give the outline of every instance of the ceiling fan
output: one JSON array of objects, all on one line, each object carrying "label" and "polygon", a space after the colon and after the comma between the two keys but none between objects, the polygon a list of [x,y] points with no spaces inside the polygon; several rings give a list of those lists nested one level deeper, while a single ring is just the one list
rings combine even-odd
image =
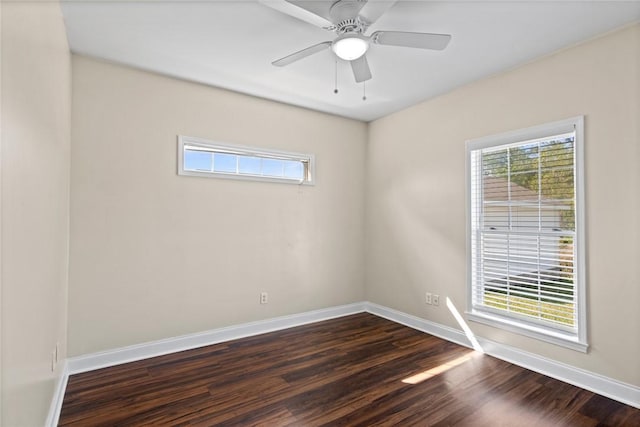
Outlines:
[{"label": "ceiling fan", "polygon": [[449,43],[452,35],[395,31],[376,31],[367,36],[365,33],[369,27],[381,17],[397,0],[259,0],[264,4],[279,11],[317,26],[336,33],[337,37],[332,41],[325,41],[290,54],[271,63],[275,66],[282,67],[324,50],[330,47],[337,57],[350,63],[356,82],[363,82],[373,78],[366,57],[366,53],[372,44],[436,50],[443,50]]}]

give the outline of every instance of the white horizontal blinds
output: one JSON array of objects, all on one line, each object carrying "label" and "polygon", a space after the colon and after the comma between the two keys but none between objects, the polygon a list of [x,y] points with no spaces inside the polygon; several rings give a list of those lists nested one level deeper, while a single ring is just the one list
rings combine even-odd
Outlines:
[{"label": "white horizontal blinds", "polygon": [[475,309],[498,313],[565,330],[575,331],[577,327],[577,306],[574,241],[576,228],[575,207],[575,133],[571,132],[545,138],[471,151],[472,301]]}]

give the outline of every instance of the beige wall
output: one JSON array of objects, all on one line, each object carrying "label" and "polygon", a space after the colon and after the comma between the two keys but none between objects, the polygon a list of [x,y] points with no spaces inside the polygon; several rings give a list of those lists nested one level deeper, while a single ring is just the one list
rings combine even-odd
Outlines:
[{"label": "beige wall", "polygon": [[[364,298],[363,248],[364,166],[366,124],[81,57],[73,56],[72,166],[71,171],[71,255],[69,297],[69,354],[77,355],[251,321],[360,301]],[[226,142],[316,154],[316,186],[306,186],[177,176],[176,167],[176,135],[180,134]],[[259,305],[259,292],[269,292],[269,304]]]},{"label": "beige wall", "polygon": [[468,85],[443,96],[371,123],[367,157],[366,240],[366,291],[368,299],[451,327],[459,327],[444,303],[438,308],[423,303],[425,290],[449,297],[461,313],[466,309],[465,206],[465,140],[585,114],[586,229],[588,292],[589,354],[584,354],[471,322],[470,326],[477,335],[510,345],[632,384],[640,386],[640,320],[639,215],[640,209],[639,140],[638,122],[640,115],[638,89],[640,74],[640,26],[636,25],[545,58],[512,71]]},{"label": "beige wall", "polygon": [[60,360],[66,356],[66,316],[68,256],[70,111],[71,64],[61,12],[58,2],[2,2],[2,99],[1,193],[2,293],[1,309],[2,387],[2,426],[35,426],[44,424],[53,393],[55,377],[61,373],[51,371],[52,352],[56,343],[60,344]]},{"label": "beige wall", "polygon": [[[590,352],[586,355],[473,323],[471,327],[478,335],[640,386],[639,284],[640,212],[640,26],[629,28],[474,84],[367,125],[348,120],[79,57],[73,57],[73,126],[71,130],[71,63],[58,3],[1,3],[0,202],[1,225],[0,302],[0,421],[7,426],[42,425],[49,407],[56,375],[50,368],[52,349],[59,342],[61,359],[66,356],[68,299],[69,355],[76,355],[235,324],[367,299],[456,328],[457,324],[443,304],[438,308],[422,304],[425,290],[451,298],[461,312],[466,307],[464,140],[582,114],[586,115],[586,173]],[[317,185],[311,187],[176,176],[176,134],[317,154]],[[67,300],[70,130],[72,138],[71,281]],[[270,292],[269,305],[257,304],[260,291]]]},{"label": "beige wall", "polygon": [[1,227],[2,219],[2,175],[1,171],[2,159],[2,135],[3,131],[2,100],[2,23],[2,2],[0,2],[0,425],[2,425],[3,414],[2,407],[3,396],[2,353],[3,332],[2,321],[2,243],[2,225]]}]

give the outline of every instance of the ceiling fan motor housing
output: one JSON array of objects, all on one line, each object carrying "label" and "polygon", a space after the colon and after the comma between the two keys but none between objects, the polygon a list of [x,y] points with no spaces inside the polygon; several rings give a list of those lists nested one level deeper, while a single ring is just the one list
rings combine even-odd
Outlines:
[{"label": "ceiling fan motor housing", "polygon": [[353,33],[357,33],[362,34],[366,28],[363,24],[359,18],[353,18],[342,21],[336,25],[336,33],[338,34]]},{"label": "ceiling fan motor housing", "polygon": [[359,33],[363,33],[366,29],[367,25],[358,16],[359,12],[366,3],[366,0],[339,0],[332,5],[329,13],[336,26],[336,33],[341,34],[352,32]]}]

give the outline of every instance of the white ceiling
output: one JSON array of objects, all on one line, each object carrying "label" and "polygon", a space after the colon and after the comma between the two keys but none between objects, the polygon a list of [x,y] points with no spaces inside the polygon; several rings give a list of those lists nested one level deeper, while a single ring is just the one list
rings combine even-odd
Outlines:
[{"label": "white ceiling", "polygon": [[72,51],[164,74],[364,121],[373,120],[497,72],[508,69],[630,23],[640,21],[640,1],[579,1],[575,2],[537,1],[488,2],[482,1],[398,1],[366,33],[381,29],[452,34],[452,41],[443,52],[387,46],[373,45],[366,55],[374,78],[366,83],[366,101],[362,101],[363,87],[355,82],[348,63],[338,62],[338,94],[333,94],[335,65],[334,56],[329,49],[282,68],[271,66],[272,61],[317,43],[334,39],[335,34],[276,11],[256,1],[63,1],[63,12]]}]

